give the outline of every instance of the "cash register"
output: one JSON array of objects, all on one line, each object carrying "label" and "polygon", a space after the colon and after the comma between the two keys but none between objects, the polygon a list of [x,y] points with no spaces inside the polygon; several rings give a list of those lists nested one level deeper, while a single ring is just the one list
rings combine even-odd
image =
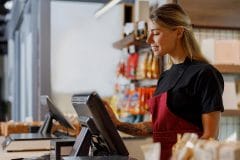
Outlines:
[{"label": "cash register", "polygon": [[27,151],[46,150],[50,150],[51,148],[50,141],[53,139],[57,139],[62,137],[58,137],[54,135],[50,133],[52,132],[51,131],[53,123],[53,119],[54,119],[67,128],[75,129],[74,128],[74,126],[69,122],[67,118],[65,118],[61,111],[56,107],[49,97],[44,95],[45,96],[41,96],[41,105],[42,105],[48,108],[48,112],[45,117],[44,123],[43,124],[40,128],[38,132],[39,133],[31,133],[15,134],[11,134],[7,136],[5,140],[2,144],[3,149],[10,152],[11,151]]},{"label": "cash register", "polygon": [[77,94],[72,96],[72,104],[74,108],[78,115],[82,130],[76,139],[75,143],[69,156],[62,158],[65,160],[89,160],[87,159],[96,160],[104,160],[108,159],[121,160],[126,160],[130,159],[129,157],[129,153],[120,136],[105,107],[103,102],[100,97],[96,92]]}]

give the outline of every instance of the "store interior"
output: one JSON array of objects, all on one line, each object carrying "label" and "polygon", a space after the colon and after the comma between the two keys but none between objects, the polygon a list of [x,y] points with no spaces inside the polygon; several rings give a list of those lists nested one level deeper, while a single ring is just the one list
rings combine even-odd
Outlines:
[{"label": "store interior", "polygon": [[[221,115],[218,140],[224,143],[233,142],[239,144],[240,134],[240,22],[239,17],[240,9],[240,1],[232,0],[203,0],[199,1],[175,0],[119,0],[111,6],[109,5],[115,0],[0,0],[0,127],[0,141],[11,134],[36,132],[42,125],[50,109],[43,104],[42,97],[46,94],[57,109],[57,121],[60,115],[69,120],[74,127],[70,130],[60,122],[54,122],[50,132],[65,135],[69,135],[76,138],[83,127],[79,122],[78,114],[74,106],[74,95],[96,92],[101,99],[108,102],[119,119],[126,122],[133,123],[151,120],[147,99],[152,97],[161,73],[167,70],[168,60],[167,56],[155,58],[150,47],[146,42],[147,34],[147,23],[151,10],[166,3],[177,3],[181,5],[191,18],[195,36],[207,60],[222,74],[224,81],[223,103],[224,111]],[[147,159],[143,152],[143,148],[153,143],[151,137],[135,137],[121,133],[120,135],[131,157],[138,159]],[[240,147],[226,148],[229,153],[240,153]],[[50,151],[34,154],[40,156]],[[25,153],[25,157],[31,157],[32,154]],[[217,146],[215,142],[208,143],[213,146]],[[232,159],[236,159],[237,155],[232,155]],[[3,151],[5,158],[9,156]]]}]

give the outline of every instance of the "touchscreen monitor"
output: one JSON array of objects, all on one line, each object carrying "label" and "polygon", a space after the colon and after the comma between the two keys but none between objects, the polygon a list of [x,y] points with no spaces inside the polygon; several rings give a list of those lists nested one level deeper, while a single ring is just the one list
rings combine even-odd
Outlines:
[{"label": "touchscreen monitor", "polygon": [[[92,133],[93,134],[99,134],[97,135],[93,135],[95,138],[96,136],[100,139],[99,143],[103,143],[107,146],[108,150],[108,155],[115,155],[128,156],[129,154],[118,132],[107,111],[105,107],[103,102],[100,97],[96,92],[91,92],[93,93],[80,94],[76,94],[72,96],[72,103],[74,108],[78,115],[81,124],[85,124],[86,117],[88,117],[93,120],[93,121],[95,125],[89,125],[89,130],[94,131],[96,126],[98,132]],[[85,127],[87,126],[83,126],[81,127]]]}]

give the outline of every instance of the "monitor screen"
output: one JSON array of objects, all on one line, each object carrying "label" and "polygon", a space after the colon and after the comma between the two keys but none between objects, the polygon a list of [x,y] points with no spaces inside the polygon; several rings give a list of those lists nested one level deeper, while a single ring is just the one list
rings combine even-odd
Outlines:
[{"label": "monitor screen", "polygon": [[[101,142],[105,143],[105,145],[107,145],[109,150],[109,154],[107,155],[115,155],[128,156],[129,154],[120,136],[105,107],[100,97],[96,92],[91,92],[93,93],[81,94],[77,94],[73,95],[72,99],[72,103],[74,108],[78,115],[80,123],[83,124],[81,121],[83,121],[87,118],[85,117],[89,117],[94,120],[93,121],[98,131],[94,133],[98,133],[100,138],[101,138]],[[94,130],[94,128],[90,128],[90,130]]]},{"label": "monitor screen", "polygon": [[52,124],[52,120],[54,119],[60,123],[62,125],[67,128],[75,129],[73,125],[70,122],[63,114],[55,105],[50,98],[46,95],[42,95],[40,98],[41,105],[48,108],[48,113],[47,113],[45,118],[44,123],[39,130],[39,133],[46,134],[50,134],[51,132]]}]

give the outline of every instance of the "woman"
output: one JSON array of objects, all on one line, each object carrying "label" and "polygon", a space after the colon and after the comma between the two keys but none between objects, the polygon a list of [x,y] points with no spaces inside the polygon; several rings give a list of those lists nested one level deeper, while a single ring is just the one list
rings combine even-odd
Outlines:
[{"label": "woman", "polygon": [[151,46],[154,55],[159,56],[168,55],[171,67],[162,74],[158,82],[156,90],[153,97],[149,101],[150,111],[152,114],[152,121],[132,124],[121,122],[111,113],[110,108],[108,108],[112,118],[118,130],[119,130],[132,135],[145,136],[152,135],[154,142],[161,142],[161,160],[166,160],[170,158],[172,145],[176,143],[177,137],[177,133],[193,132],[198,134],[202,139],[217,138],[219,127],[220,114],[224,110],[222,102],[222,96],[224,84],[221,74],[212,66],[207,61],[203,56],[194,37],[189,16],[188,16],[178,4],[166,4],[152,11],[148,25],[148,36],[147,41]]}]

